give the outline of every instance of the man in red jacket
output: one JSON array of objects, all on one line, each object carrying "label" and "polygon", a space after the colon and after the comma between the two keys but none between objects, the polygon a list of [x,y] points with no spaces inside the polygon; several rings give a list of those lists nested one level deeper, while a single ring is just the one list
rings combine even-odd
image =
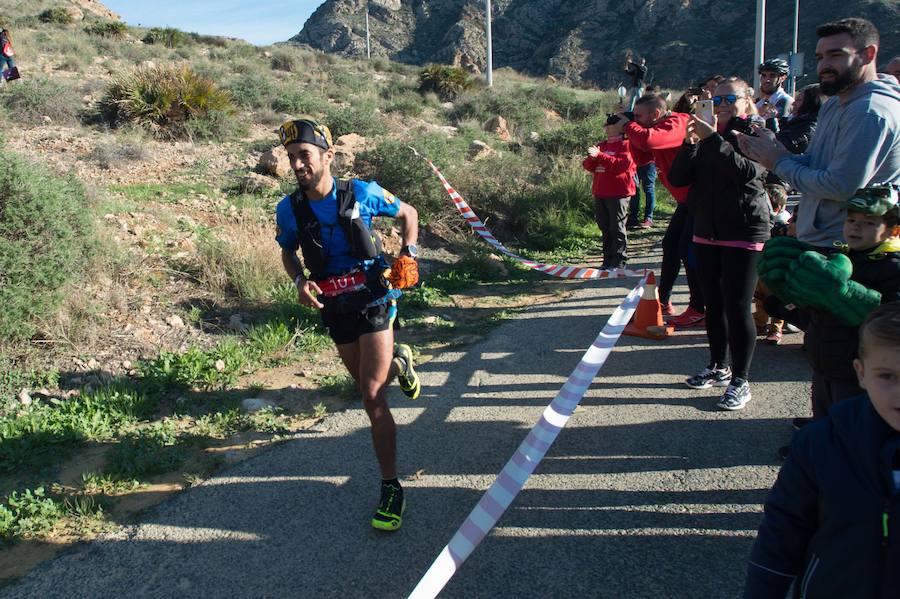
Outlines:
[{"label": "man in red jacket", "polygon": [[[685,204],[690,186],[676,187],[671,184],[668,176],[670,168],[683,142],[690,115],[668,111],[665,100],[660,95],[644,95],[635,103],[633,119],[627,114],[621,115],[630,121],[623,127],[637,161],[644,162],[647,153],[651,155],[657,166],[659,178],[675,199],[678,205],[672,216],[663,240],[663,259],[658,289],[664,316],[673,316],[668,322],[679,328],[704,326],[704,305],[695,268],[690,263],[689,257],[692,235],[692,220]],[[672,289],[677,278],[681,262],[685,264],[690,295],[689,307],[681,314],[674,317],[674,309],[670,300]]]},{"label": "man in red jacket", "polygon": [[588,155],[583,162],[583,168],[593,173],[592,194],[595,199],[595,217],[602,234],[603,250],[603,263],[600,269],[611,269],[624,268],[627,258],[627,241],[625,221],[630,198],[635,192],[635,180],[636,166],[627,140],[623,138],[622,129],[627,120],[619,115],[612,114],[608,116],[605,128],[607,139],[588,149]]}]

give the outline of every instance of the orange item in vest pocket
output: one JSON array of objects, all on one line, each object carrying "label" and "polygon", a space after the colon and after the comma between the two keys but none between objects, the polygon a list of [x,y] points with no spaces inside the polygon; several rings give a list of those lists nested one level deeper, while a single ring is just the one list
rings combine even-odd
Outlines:
[{"label": "orange item in vest pocket", "polygon": [[419,280],[418,266],[416,260],[409,256],[402,255],[398,257],[392,264],[390,278],[391,286],[396,289],[402,289],[414,286]]}]

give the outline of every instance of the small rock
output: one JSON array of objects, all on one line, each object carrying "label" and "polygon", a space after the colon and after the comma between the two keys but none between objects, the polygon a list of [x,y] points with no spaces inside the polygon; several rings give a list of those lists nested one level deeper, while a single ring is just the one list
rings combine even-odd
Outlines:
[{"label": "small rock", "polygon": [[294,390],[298,389],[299,387],[300,386],[295,383],[292,383],[288,385],[288,387],[289,389]]},{"label": "small rock", "polygon": [[262,410],[269,409],[273,409],[277,406],[274,403],[264,399],[258,398],[247,398],[241,401],[241,409],[246,413],[255,413]]},{"label": "small rock", "polygon": [[454,107],[454,103],[449,101],[441,104],[441,107],[446,110],[452,110]]},{"label": "small rock", "polygon": [[478,140],[473,140],[469,147],[468,154],[469,160],[479,160],[488,157],[496,152],[485,142]]},{"label": "small rock", "polygon": [[224,360],[220,359],[216,361],[214,365],[215,369],[219,372],[223,372],[225,370],[226,366]]},{"label": "small rock", "polygon": [[486,121],[483,125],[483,129],[488,132],[492,132],[499,136],[502,141],[511,141],[511,135],[508,128],[508,123],[504,117],[497,115]]},{"label": "small rock", "polygon": [[18,400],[21,405],[26,406],[30,405],[32,402],[32,398],[30,394],[28,389],[22,389],[18,396]]},{"label": "small rock", "polygon": [[536,142],[540,139],[540,135],[539,133],[535,131],[531,131],[529,134],[529,138],[532,142]]},{"label": "small rock", "polygon": [[244,175],[241,179],[239,184],[242,192],[250,194],[254,194],[262,191],[279,189],[279,181],[273,177],[253,172]]},{"label": "small rock", "polygon": [[132,368],[132,363],[128,360],[124,360],[121,365],[124,370],[131,370]]},{"label": "small rock", "polygon": [[241,314],[232,314],[229,320],[228,328],[234,332],[243,333],[249,329],[249,325],[243,322]]},{"label": "small rock", "polygon": [[184,328],[185,325],[183,319],[177,315],[173,315],[165,319],[166,324],[173,328],[178,329]]},{"label": "small rock", "polygon": [[50,117],[51,116],[46,115],[42,116],[42,121],[45,123],[52,123],[52,118]]},{"label": "small rock", "polygon": [[279,144],[261,155],[257,165],[257,169],[262,172],[280,178],[284,177],[292,172],[286,149]]},{"label": "small rock", "polygon": [[88,361],[87,365],[87,369],[90,370],[97,370],[100,366],[99,362],[95,359],[94,360],[93,358]]}]

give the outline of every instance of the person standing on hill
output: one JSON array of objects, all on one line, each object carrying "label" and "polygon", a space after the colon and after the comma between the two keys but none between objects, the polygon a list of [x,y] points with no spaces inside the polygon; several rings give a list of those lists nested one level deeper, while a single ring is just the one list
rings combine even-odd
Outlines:
[{"label": "person standing on hill", "polygon": [[[361,394],[364,407],[370,420],[374,448],[381,472],[381,497],[371,521],[373,528],[389,531],[400,529],[405,503],[403,490],[398,480],[396,460],[396,427],[385,396],[388,384],[396,375],[403,393],[413,400],[420,396],[420,381],[413,368],[411,349],[405,345],[394,345],[393,330],[399,288],[413,285],[418,281],[417,256],[418,215],[416,210],[374,182],[335,179],[329,170],[334,157],[330,131],[309,116],[284,123],[279,131],[299,188],[279,203],[276,210],[277,234],[284,269],[295,284],[301,305],[317,308],[343,362]],[[389,271],[377,232],[372,231],[372,219],[378,215],[399,219],[404,246]],[[303,265],[310,271],[309,278],[304,274]],[[303,263],[296,254],[302,252]]]},{"label": "person standing on hill", "polygon": [[0,29],[0,71],[3,75],[3,79],[5,80],[10,72],[15,68],[14,51],[12,45],[11,37],[7,29]]},{"label": "person standing on hill", "polygon": [[[692,231],[692,218],[688,212],[686,202],[691,186],[674,186],[669,179],[669,170],[682,145],[690,115],[668,111],[666,102],[657,95],[645,95],[636,102],[633,115],[621,113],[629,121],[624,128],[637,163],[645,163],[646,155],[650,155],[655,163],[660,181],[677,201],[677,207],[671,218],[663,240],[663,255],[659,287],[659,294],[663,315],[671,318],[670,323],[679,328],[697,327],[704,326],[704,302],[696,270],[690,260]],[[689,306],[682,314],[675,316],[670,297],[682,263],[685,267],[690,293]]]},{"label": "person standing on hill", "polygon": [[618,115],[613,114],[608,116],[605,126],[607,139],[589,148],[588,153],[582,164],[593,176],[592,191],[595,201],[595,211],[596,221],[602,233],[603,253],[602,270],[624,268],[627,260],[627,237],[625,223],[629,199],[635,192],[635,162],[631,153],[628,140],[623,137],[622,130],[626,120]]},{"label": "person standing on hill", "polygon": [[634,110],[635,103],[642,93],[644,86],[644,80],[647,74],[646,59],[642,57],[637,64],[629,56],[626,61],[625,70],[627,74],[631,76],[632,80],[632,87],[628,110],[629,112]]}]

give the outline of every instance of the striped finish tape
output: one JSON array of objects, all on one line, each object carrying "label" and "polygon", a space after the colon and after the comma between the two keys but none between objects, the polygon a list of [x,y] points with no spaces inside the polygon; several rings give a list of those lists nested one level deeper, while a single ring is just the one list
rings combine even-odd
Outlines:
[{"label": "striped finish tape", "polygon": [[463,563],[495,525],[515,498],[557,437],[610,354],[643,295],[646,282],[645,276],[616,309],[568,379],[492,484],[410,594],[410,599],[433,598],[437,596]]},{"label": "striped finish tape", "polygon": [[505,248],[492,234],[463,198],[449,183],[438,168],[426,157],[421,155],[413,147],[407,146],[415,155],[425,160],[440,180],[461,215],[478,235],[501,253],[533,269],[558,278],[577,279],[597,279],[631,277],[642,277],[646,275],[647,269],[637,270],[622,269],[604,270],[586,267],[580,267],[541,263],[522,257]]}]

